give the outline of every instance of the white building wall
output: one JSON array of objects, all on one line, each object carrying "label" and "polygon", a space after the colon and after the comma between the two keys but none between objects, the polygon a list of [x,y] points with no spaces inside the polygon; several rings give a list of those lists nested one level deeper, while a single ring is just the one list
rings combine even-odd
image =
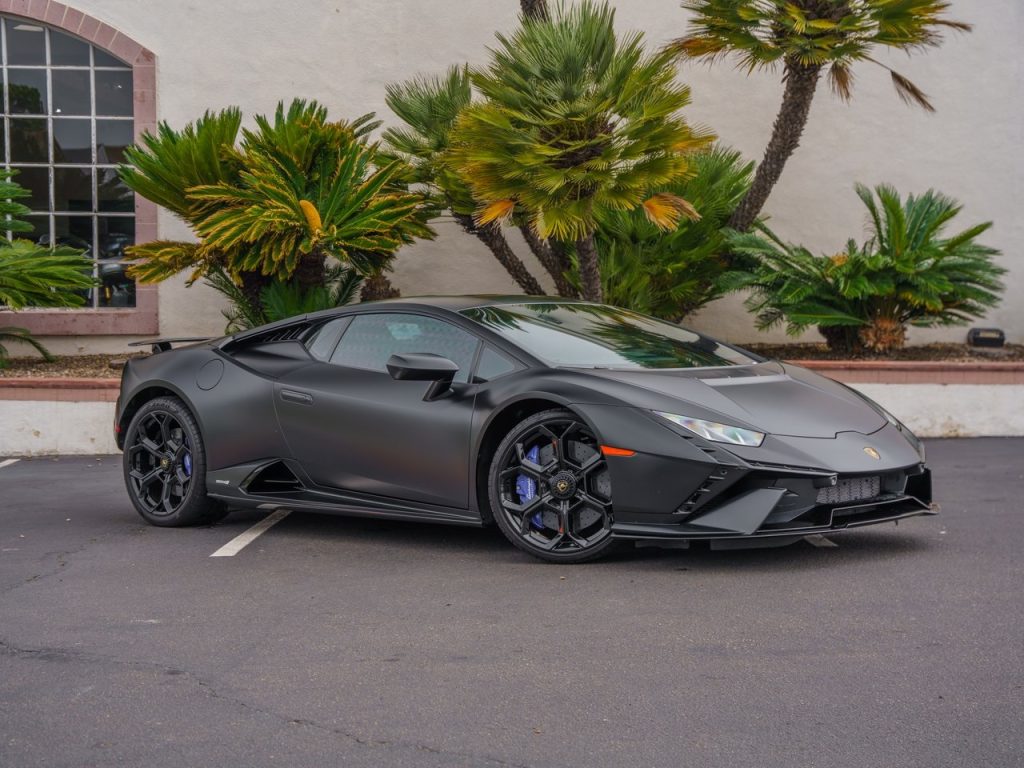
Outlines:
[{"label": "white building wall", "polygon": [[[784,237],[824,251],[841,248],[847,238],[863,236],[864,209],[852,190],[853,182],[889,182],[905,193],[935,187],[963,201],[962,226],[991,218],[997,224],[986,240],[1003,250],[1008,268],[1006,300],[985,322],[1004,327],[1014,341],[1024,341],[1024,266],[1017,255],[1024,235],[1021,216],[1024,125],[1024,46],[1024,7],[1017,0],[953,1],[953,16],[976,25],[973,35],[952,35],[941,48],[913,56],[878,54],[929,92],[938,111],[931,115],[900,102],[882,69],[867,63],[856,69],[856,93],[851,105],[837,101],[822,82],[804,139],[767,206],[773,228]],[[373,112],[391,118],[383,102],[385,83],[442,70],[454,62],[483,62],[495,31],[514,27],[518,0],[125,0],[80,0],[71,4],[131,36],[157,54],[159,117],[178,127],[208,110],[235,103],[247,113],[272,111],[277,101],[298,96],[319,99],[337,117]],[[679,74],[694,89],[690,120],[713,127],[722,140],[758,160],[769,136],[781,92],[778,73],[742,74],[726,63],[713,66],[685,63]],[[439,224],[440,239],[406,248],[399,255],[395,283],[407,294],[515,291],[515,286],[482,246],[451,223]],[[201,286],[185,289],[180,279],[161,286],[161,334],[168,335],[217,334],[223,329],[218,295]],[[676,0],[615,0],[621,29],[642,28],[653,46],[685,33],[687,14]],[[729,297],[702,311],[690,324],[737,342],[783,338],[757,334],[738,297]],[[50,339],[54,351],[121,349],[126,339]],[[912,342],[963,338],[963,329],[912,332]],[[188,237],[187,229],[165,213],[160,220],[161,238]]]}]

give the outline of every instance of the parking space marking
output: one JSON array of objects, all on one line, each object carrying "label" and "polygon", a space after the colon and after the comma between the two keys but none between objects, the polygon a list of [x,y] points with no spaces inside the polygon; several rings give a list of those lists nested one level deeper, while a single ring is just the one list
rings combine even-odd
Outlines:
[{"label": "parking space marking", "polygon": [[14,459],[9,459],[0,461],[0,469],[11,465],[21,460],[16,458]]},{"label": "parking space marking", "polygon": [[290,515],[290,510],[277,510],[211,554],[210,557],[232,557],[273,526]]},{"label": "parking space marking", "polygon": [[820,534],[812,534],[804,537],[804,540],[813,546],[820,548],[838,548],[839,545],[830,539]]}]

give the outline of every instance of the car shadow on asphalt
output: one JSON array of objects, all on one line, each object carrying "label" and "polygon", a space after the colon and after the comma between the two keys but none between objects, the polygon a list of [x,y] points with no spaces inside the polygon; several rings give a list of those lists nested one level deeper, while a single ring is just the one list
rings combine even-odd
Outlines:
[{"label": "car shadow on asphalt", "polygon": [[[914,530],[914,521],[908,521],[899,526],[889,525],[877,530],[840,533],[829,538],[836,546],[819,547],[803,541],[781,547],[729,550],[711,550],[705,542],[694,543],[689,549],[645,547],[636,548],[625,541],[603,558],[584,567],[661,571],[674,569],[706,571],[754,569],[761,571],[812,569],[928,553],[936,544],[930,528],[921,526]],[[514,548],[494,526],[478,528],[343,516],[294,513],[266,535],[290,541],[313,540],[342,547],[347,543],[382,547],[394,555],[398,550],[403,558],[414,557],[419,553],[429,557],[444,553],[509,564],[528,563],[547,565]],[[232,513],[227,522],[250,524],[262,518],[265,513],[240,510]]]}]

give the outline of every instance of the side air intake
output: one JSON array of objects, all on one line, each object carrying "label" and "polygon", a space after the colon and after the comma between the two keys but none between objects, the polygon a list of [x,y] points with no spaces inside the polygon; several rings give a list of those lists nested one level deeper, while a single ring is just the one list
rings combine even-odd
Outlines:
[{"label": "side air intake", "polygon": [[291,494],[302,490],[303,486],[300,481],[284,462],[276,461],[258,470],[245,485],[244,490],[251,494],[262,495]]}]

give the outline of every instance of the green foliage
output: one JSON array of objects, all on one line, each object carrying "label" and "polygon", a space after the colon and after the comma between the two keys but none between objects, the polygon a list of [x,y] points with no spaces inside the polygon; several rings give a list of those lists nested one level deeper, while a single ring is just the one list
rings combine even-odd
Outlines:
[{"label": "green foliage", "polygon": [[477,218],[481,224],[523,215],[541,237],[572,241],[590,236],[603,212],[617,210],[629,211],[643,204],[652,220],[667,230],[675,226],[682,215],[696,215],[687,201],[672,195],[651,196],[689,173],[688,154],[708,139],[691,129],[676,113],[689,103],[689,89],[677,83],[672,52],[645,53],[641,34],[616,35],[612,8],[586,0],[578,4],[558,6],[547,21],[524,18],[516,33],[499,36],[488,67],[470,71],[471,80],[483,99],[464,108],[455,125],[446,162],[469,186],[477,205]]},{"label": "green foliage", "polygon": [[405,123],[404,127],[385,129],[383,136],[388,152],[404,160],[411,170],[408,181],[424,185],[443,200],[442,205],[459,214],[471,215],[476,208],[469,187],[449,166],[444,160],[450,146],[451,133],[460,114],[472,102],[472,87],[467,66],[453,66],[441,77],[418,77],[404,83],[388,85],[386,89],[386,104]]},{"label": "green foliage", "polygon": [[[17,201],[30,193],[12,180],[15,170],[0,170],[0,237],[0,309],[18,310],[28,307],[75,307],[84,304],[86,291],[96,284],[92,276],[93,262],[78,251],[67,247],[47,248],[23,239],[7,240],[9,233],[29,231],[31,227],[16,217],[25,215],[30,210]],[[27,343],[49,359],[48,351],[24,329],[14,327],[0,327],[0,368],[4,367],[7,355],[4,342]]]},{"label": "green foliage", "polygon": [[232,333],[295,316],[346,305],[356,300],[363,278],[354,268],[335,266],[328,269],[323,284],[304,290],[294,282],[288,283],[273,281],[261,291],[259,303],[253,302],[228,274],[221,268],[212,268],[205,278],[206,282],[229,299],[231,307],[223,312],[227,322],[225,333]]},{"label": "green foliage", "polygon": [[850,240],[843,252],[830,257],[818,257],[804,247],[785,243],[764,227],[761,234],[734,234],[732,248],[759,261],[752,273],[734,273],[728,276],[728,287],[754,289],[746,305],[757,314],[758,327],[767,328],[785,322],[789,333],[795,335],[816,325],[833,347],[848,352],[886,352],[903,346],[906,326],[962,325],[999,303],[1004,269],[993,262],[999,251],[976,241],[992,225],[989,221],[945,237],[946,226],[962,209],[956,201],[932,190],[903,200],[891,186],[881,184],[873,191],[859,184],[856,191],[868,210],[872,236],[862,245]]},{"label": "green foliage", "polygon": [[376,274],[387,266],[399,246],[416,238],[434,237],[426,222],[431,212],[424,195],[409,192],[402,179],[409,171],[400,160],[381,163],[378,147],[366,138],[377,125],[369,114],[350,122],[330,122],[322,105],[297,99],[286,108],[280,103],[273,117],[256,116],[256,130],[245,130],[237,147],[240,113],[234,108],[206,116],[179,132],[162,123],[157,135],[144,137],[143,146],[130,149],[120,175],[133,190],[165,206],[185,220],[201,238],[199,243],[157,242],[134,247],[129,253],[143,262],[133,272],[140,281],[159,281],[192,267],[192,280],[219,267],[237,280],[242,272],[258,273],[284,282],[291,277],[306,256],[321,261],[328,255],[366,274]]},{"label": "green foliage", "polygon": [[[688,56],[715,59],[735,53],[741,67],[751,71],[786,61],[804,66],[827,67],[832,89],[843,99],[850,98],[853,79],[851,67],[855,62],[868,61],[885,67],[872,57],[873,48],[883,46],[909,51],[941,44],[943,29],[970,30],[969,25],[945,18],[951,3],[942,0],[684,0],[683,6],[692,13],[689,35],[677,41],[677,48]],[[932,106],[923,92],[902,75],[886,67],[901,98],[930,110]]]},{"label": "green foliage", "polygon": [[690,201],[701,214],[700,220],[683,219],[674,230],[664,232],[639,211],[613,211],[602,217],[597,233],[605,298],[608,303],[675,321],[723,294],[718,280],[726,270],[727,239],[722,229],[750,185],[754,163],[744,163],[738,151],[717,147],[692,156],[693,176],[670,186],[668,191]]}]

